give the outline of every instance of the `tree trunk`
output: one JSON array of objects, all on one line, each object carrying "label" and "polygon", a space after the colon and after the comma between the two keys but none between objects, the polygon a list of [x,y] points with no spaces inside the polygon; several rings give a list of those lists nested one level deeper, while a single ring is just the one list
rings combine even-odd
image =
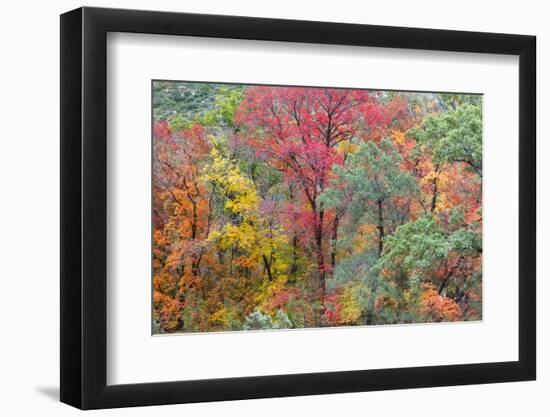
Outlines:
[{"label": "tree trunk", "polygon": [[320,303],[320,308],[315,314],[315,325],[320,326],[326,309],[324,301],[325,291],[325,270],[323,248],[323,242],[324,238],[323,233],[323,225],[324,211],[320,210],[318,217],[318,220],[315,231],[315,237],[317,257],[318,279],[317,285],[315,289],[316,296]]},{"label": "tree trunk", "polygon": [[271,282],[273,279],[271,268],[271,261],[269,261],[266,255],[262,255],[263,260],[266,271],[268,276],[268,280]]},{"label": "tree trunk", "polygon": [[380,257],[382,253],[383,249],[384,229],[384,222],[383,215],[382,200],[377,200],[378,210],[378,223],[377,227],[379,235],[378,248],[378,256]]},{"label": "tree trunk", "polygon": [[320,210],[318,217],[318,222],[316,226],[315,236],[316,244],[317,259],[317,263],[319,278],[318,287],[321,297],[323,297],[325,293],[325,270],[323,248],[323,242],[324,238],[323,233],[323,227],[324,211]]},{"label": "tree trunk", "polygon": [[[293,227],[292,250],[292,263],[290,271],[290,276],[295,278],[298,271],[297,261],[298,255],[298,238],[296,230],[296,226],[298,221],[298,217],[295,209],[294,211],[293,216],[294,223]],[[295,203],[294,192],[292,185],[293,184],[289,184],[289,200],[293,203]]]},{"label": "tree trunk", "polygon": [[339,220],[338,213],[335,213],[335,217],[333,225],[332,234],[331,260],[331,271],[334,271],[335,266],[336,262],[336,254],[337,246],[338,230]]},{"label": "tree trunk", "polygon": [[438,163],[435,168],[435,173],[434,177],[432,181],[433,189],[433,193],[431,203],[431,213],[434,213],[436,207],[438,194],[438,179],[439,169],[440,167]]},{"label": "tree trunk", "polygon": [[295,230],[293,231],[292,248],[292,263],[290,273],[291,277],[295,277],[298,270],[297,261],[297,250],[298,238]]}]

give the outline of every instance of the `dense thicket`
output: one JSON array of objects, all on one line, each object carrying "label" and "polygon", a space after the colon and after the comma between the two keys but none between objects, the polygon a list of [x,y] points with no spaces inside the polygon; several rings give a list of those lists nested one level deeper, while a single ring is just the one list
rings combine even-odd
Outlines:
[{"label": "dense thicket", "polygon": [[153,89],[154,122],[153,211],[154,328],[156,333],[285,328],[474,320],[481,318],[482,209],[482,124],[481,97],[472,95],[390,92],[359,90],[154,82]]}]

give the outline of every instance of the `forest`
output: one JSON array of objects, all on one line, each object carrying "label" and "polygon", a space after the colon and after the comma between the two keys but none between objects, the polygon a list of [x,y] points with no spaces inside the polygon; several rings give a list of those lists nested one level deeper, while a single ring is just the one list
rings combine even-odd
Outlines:
[{"label": "forest", "polygon": [[482,95],[469,94],[385,91],[377,90],[153,81],[152,96],[153,127],[152,220],[153,334],[448,322],[482,320]]}]

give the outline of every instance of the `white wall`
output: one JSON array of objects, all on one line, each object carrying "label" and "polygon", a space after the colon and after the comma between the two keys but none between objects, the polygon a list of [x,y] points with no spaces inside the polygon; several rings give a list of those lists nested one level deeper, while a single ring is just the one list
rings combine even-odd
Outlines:
[{"label": "white wall", "polygon": [[[2,340],[0,347],[0,408],[2,415],[76,415],[78,411],[57,402],[58,389],[59,221],[59,92],[59,14],[82,5],[79,1],[61,0],[54,3],[42,1],[4,1],[0,19],[1,42],[0,67],[2,86],[0,93],[1,120],[0,185],[3,198],[0,204],[0,259]],[[452,2],[395,0],[386,2],[273,0],[269,2],[253,0],[203,0],[186,3],[180,0],[158,0],[88,1],[85,5],[320,20],[389,25],[533,34],[538,36],[539,203],[538,336],[539,361],[537,382],[291,398],[102,411],[93,415],[164,416],[185,414],[196,416],[308,415],[329,416],[346,414],[357,415],[458,416],[471,415],[546,415],[550,410],[547,399],[550,388],[550,363],[547,356],[550,340],[550,307],[542,298],[550,289],[547,279],[550,269],[544,258],[550,248],[550,219],[540,214],[550,210],[550,191],[543,186],[550,178],[550,164],[541,165],[550,155],[550,146],[541,139],[550,132],[544,121],[550,98],[550,85],[541,75],[548,70],[550,33],[543,2],[534,0],[486,2],[466,0]]]}]

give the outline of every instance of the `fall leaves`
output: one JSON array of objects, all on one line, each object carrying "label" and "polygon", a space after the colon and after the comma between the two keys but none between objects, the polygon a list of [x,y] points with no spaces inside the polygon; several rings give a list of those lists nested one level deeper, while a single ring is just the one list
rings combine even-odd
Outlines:
[{"label": "fall leaves", "polygon": [[[481,318],[482,215],[481,210],[481,99],[476,96],[292,87],[198,85],[191,83],[177,83],[183,109],[176,113],[158,103],[153,129],[153,309],[155,333],[192,332],[474,320]],[[155,87],[155,103],[163,102],[163,84]]]}]

